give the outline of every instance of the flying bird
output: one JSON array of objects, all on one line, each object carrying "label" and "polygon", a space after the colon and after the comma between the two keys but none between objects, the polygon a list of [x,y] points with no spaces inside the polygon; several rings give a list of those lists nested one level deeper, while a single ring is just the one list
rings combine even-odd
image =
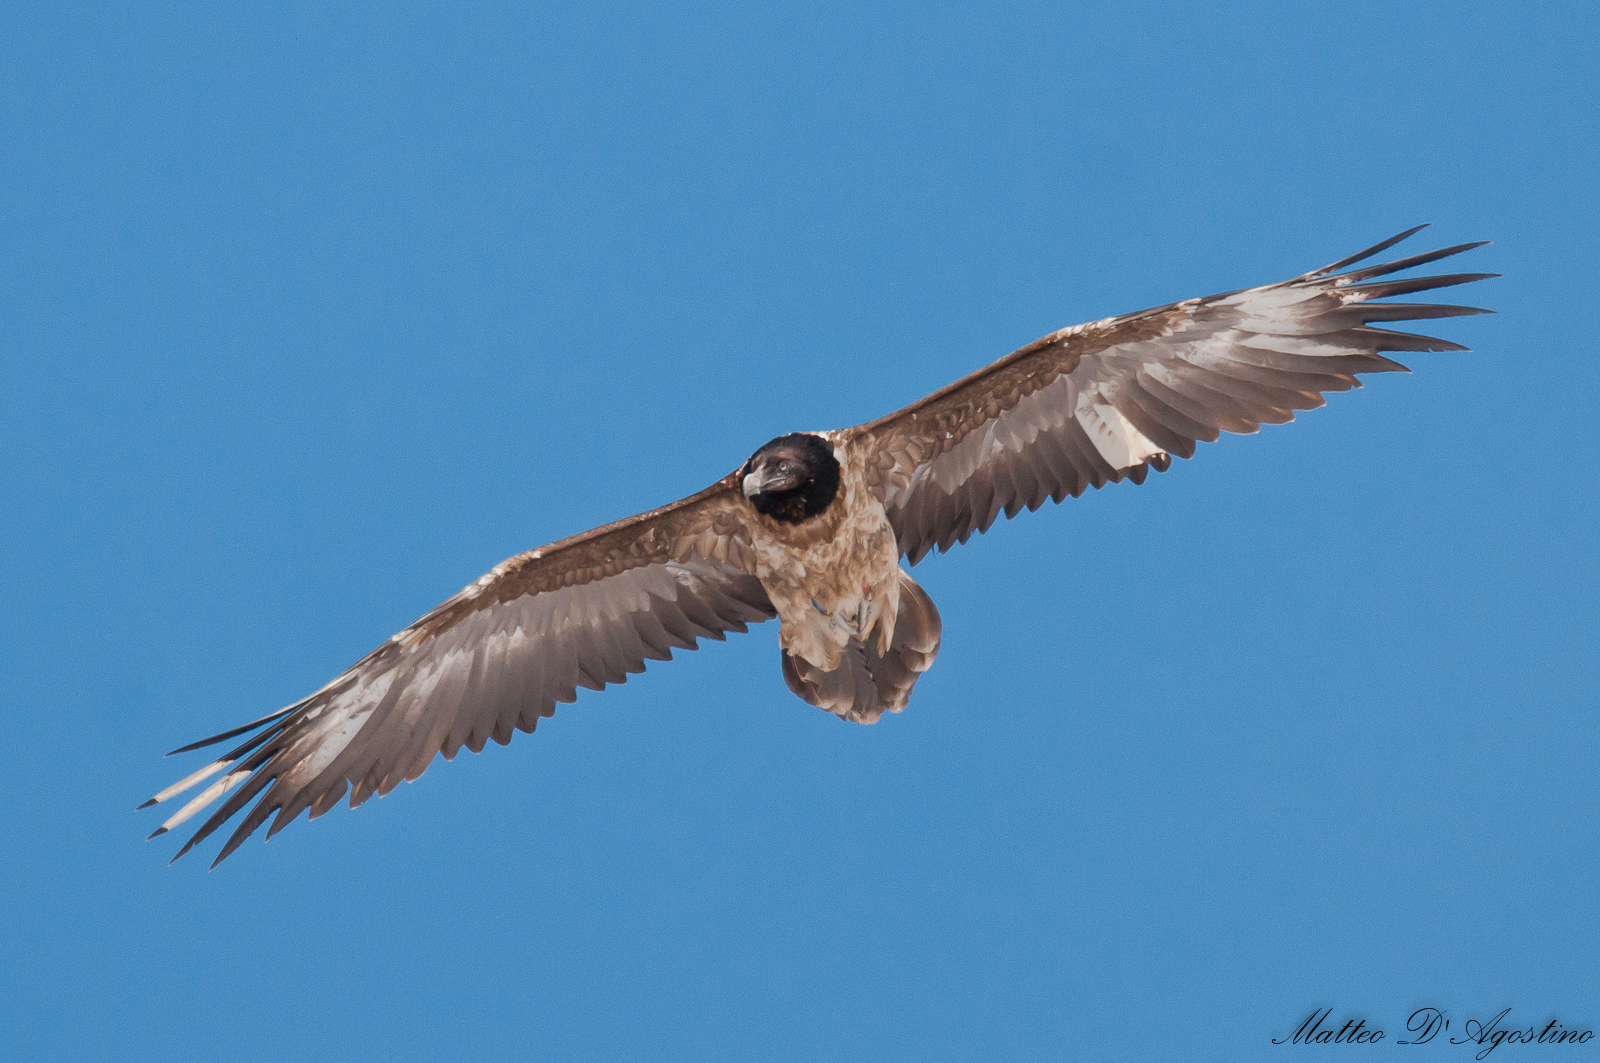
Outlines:
[{"label": "flying bird", "polygon": [[241,811],[248,810],[212,864],[220,863],[275,813],[269,838],[306,810],[315,819],[348,794],[351,808],[420,776],[434,759],[528,732],[582,687],[597,691],[681,650],[778,617],[782,677],[796,696],[845,720],[868,724],[903,707],[940,648],[940,612],[904,567],[987,530],[997,519],[1126,479],[1138,484],[1223,431],[1248,434],[1324,404],[1322,393],[1360,387],[1356,374],[1405,370],[1380,352],[1466,351],[1459,344],[1373,325],[1481,313],[1476,307],[1376,301],[1497,276],[1477,273],[1378,280],[1483,245],[1471,243],[1348,271],[1420,230],[1420,226],[1323,268],[1279,283],[1181,302],[1058,330],[895,413],[849,429],[783,434],[759,448],[737,470],[689,498],[511,557],[397,634],[314,694],[278,712],[174,751],[178,754],[249,734],[241,745],[140,805],[147,808],[213,780],[150,835],[162,835],[228,795],[172,859],[178,859]]}]

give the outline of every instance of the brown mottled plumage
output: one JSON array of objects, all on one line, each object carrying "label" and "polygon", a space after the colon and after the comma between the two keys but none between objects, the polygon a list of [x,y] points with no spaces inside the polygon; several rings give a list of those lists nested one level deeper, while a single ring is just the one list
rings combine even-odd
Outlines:
[{"label": "brown mottled plumage", "polygon": [[689,498],[511,558],[389,640],[319,691],[286,709],[176,752],[255,732],[238,747],[145,803],[158,804],[208,779],[215,779],[155,832],[161,834],[233,791],[180,850],[179,857],[236,814],[249,809],[215,860],[219,863],[274,813],[268,837],[308,809],[314,819],[348,794],[352,806],[421,774],[433,760],[529,730],[582,687],[598,690],[680,650],[778,616],[783,679],[798,696],[843,718],[865,723],[901,708],[938,651],[940,624],[933,602],[900,566],[987,530],[997,518],[1128,478],[1138,483],[1222,432],[1250,432],[1323,404],[1322,393],[1360,387],[1356,374],[1404,369],[1379,352],[1465,350],[1451,342],[1369,326],[1485,312],[1460,306],[1372,302],[1495,276],[1480,273],[1375,281],[1481,245],[1467,244],[1341,274],[1337,272],[1401,241],[1414,229],[1322,269],[1276,284],[1192,300],[1057,331],[896,413],[853,429],[782,436],[758,450],[742,468]]}]

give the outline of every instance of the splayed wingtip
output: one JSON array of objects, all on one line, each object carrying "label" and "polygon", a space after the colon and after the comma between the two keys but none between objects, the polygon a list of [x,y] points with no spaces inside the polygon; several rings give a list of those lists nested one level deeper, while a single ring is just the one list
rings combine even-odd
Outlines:
[{"label": "splayed wingtip", "polygon": [[1407,239],[1431,225],[1431,223],[1424,223],[1404,231],[1352,255],[1302,276],[1297,280],[1307,280],[1320,278],[1377,254]]}]

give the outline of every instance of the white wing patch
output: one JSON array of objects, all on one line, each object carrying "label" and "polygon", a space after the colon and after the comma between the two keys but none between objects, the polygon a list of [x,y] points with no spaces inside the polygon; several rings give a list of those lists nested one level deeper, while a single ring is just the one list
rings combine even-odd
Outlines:
[{"label": "white wing patch", "polygon": [[1094,401],[1094,396],[1087,392],[1080,392],[1075,412],[1076,418],[1095,447],[1109,465],[1119,470],[1142,464],[1150,458],[1165,452],[1144,435],[1114,406],[1108,403]]},{"label": "white wing patch", "polygon": [[[209,805],[246,778],[251,772],[241,770],[232,772],[218,780],[184,805],[180,810],[161,825],[161,831],[168,831],[184,822]],[[232,762],[222,761],[218,765],[225,765]]]}]

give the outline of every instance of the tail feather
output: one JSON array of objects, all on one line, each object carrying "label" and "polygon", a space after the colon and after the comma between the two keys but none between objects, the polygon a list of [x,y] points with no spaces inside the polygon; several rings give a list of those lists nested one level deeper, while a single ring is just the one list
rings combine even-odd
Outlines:
[{"label": "tail feather", "polygon": [[847,646],[837,669],[825,672],[802,658],[782,652],[782,672],[788,686],[798,697],[843,719],[865,724],[877,722],[884,711],[899,712],[905,707],[917,678],[932,665],[939,648],[942,625],[937,608],[919,585],[902,570],[894,637],[886,651],[879,653],[879,639],[870,635],[865,643],[853,639]]}]

